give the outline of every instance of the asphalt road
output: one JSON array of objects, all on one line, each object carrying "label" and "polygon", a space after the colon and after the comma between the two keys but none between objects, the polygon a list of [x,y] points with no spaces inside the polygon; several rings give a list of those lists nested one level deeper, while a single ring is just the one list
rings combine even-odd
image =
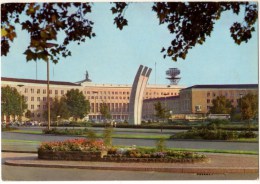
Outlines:
[{"label": "asphalt road", "polygon": [[[181,148],[204,149],[208,149],[231,150],[239,150],[254,151],[258,151],[258,143],[235,142],[212,141],[205,141],[183,140],[179,141],[175,140],[167,140],[166,142],[166,146],[170,148]],[[2,132],[2,139],[15,140],[19,140],[40,141],[40,142],[47,141],[55,141],[59,140],[59,141],[68,139],[77,138],[79,137],[71,136],[66,136],[44,135],[25,134],[21,133],[3,132]],[[124,139],[114,138],[113,141],[113,145],[123,145],[130,146],[134,145],[139,146],[155,146],[156,141],[154,140],[142,139]],[[5,149],[11,148],[13,147],[18,149],[19,144],[22,148],[27,149],[28,145],[29,144],[23,145],[25,143],[21,142],[17,143],[13,142],[9,142],[7,143],[3,142],[2,144],[2,148]],[[37,145],[32,145],[31,143],[31,147],[36,150]]]}]

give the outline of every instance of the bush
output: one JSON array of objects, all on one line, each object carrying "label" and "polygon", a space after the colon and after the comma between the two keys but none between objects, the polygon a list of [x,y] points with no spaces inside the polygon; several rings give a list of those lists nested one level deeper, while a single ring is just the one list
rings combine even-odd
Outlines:
[{"label": "bush", "polygon": [[112,138],[113,128],[105,128],[103,133],[103,137],[104,143],[106,146],[112,146]]},{"label": "bush", "polygon": [[161,152],[165,150],[166,149],[165,140],[167,139],[163,138],[160,138],[156,143],[156,150]]},{"label": "bush", "polygon": [[42,132],[45,134],[49,134],[64,135],[83,135],[87,133],[88,131],[89,130],[85,128],[85,129],[61,129],[53,128],[49,130],[46,128],[47,129],[43,129]]},{"label": "bush", "polygon": [[87,130],[86,135],[86,136],[89,140],[94,141],[97,139],[97,135],[96,134],[93,130]]},{"label": "bush", "polygon": [[175,139],[196,139],[215,140],[235,140],[239,138],[256,138],[257,136],[258,135],[251,131],[244,131],[239,133],[236,131],[231,131],[219,129],[210,129],[203,127],[205,128],[200,129],[192,128],[193,129],[186,131],[188,132],[180,132],[176,134],[171,136],[170,138]]},{"label": "bush", "polygon": [[257,136],[257,134],[252,131],[243,131],[239,133],[238,136],[240,138],[256,138]]}]

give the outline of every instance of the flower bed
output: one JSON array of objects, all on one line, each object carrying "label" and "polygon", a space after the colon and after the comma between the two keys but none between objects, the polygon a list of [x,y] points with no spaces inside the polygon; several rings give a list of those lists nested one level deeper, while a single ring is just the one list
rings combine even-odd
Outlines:
[{"label": "flower bed", "polygon": [[97,140],[77,139],[74,139],[70,140],[63,141],[49,142],[43,142],[38,149],[38,158],[42,159],[57,160],[79,160],[83,161],[84,160],[88,161],[92,160],[94,161],[99,160],[104,157],[103,156],[107,154],[106,148],[103,143],[103,140]]},{"label": "flower bed", "polygon": [[38,149],[38,158],[42,159],[55,160],[66,160],[89,161],[97,161],[120,162],[194,162],[207,160],[206,159],[205,155],[203,155],[191,152],[169,151],[161,151],[159,152],[154,149],[144,149],[132,147],[130,148],[118,148],[112,147],[108,149],[104,145],[102,140],[73,139],[61,142],[46,142],[42,143]]}]

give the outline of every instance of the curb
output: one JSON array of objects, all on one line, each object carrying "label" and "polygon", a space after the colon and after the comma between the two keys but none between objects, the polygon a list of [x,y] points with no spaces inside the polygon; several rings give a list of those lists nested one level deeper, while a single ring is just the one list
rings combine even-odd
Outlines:
[{"label": "curb", "polygon": [[97,166],[83,165],[85,166],[80,165],[76,165],[56,164],[50,164],[40,163],[42,164],[36,163],[25,163],[17,161],[11,160],[6,160],[4,164],[7,165],[14,166],[35,167],[56,168],[68,168],[83,169],[104,170],[114,170],[135,171],[155,171],[160,172],[181,173],[190,173],[201,175],[223,174],[230,173],[239,173],[243,174],[250,173],[258,173],[258,168],[222,168],[206,167],[200,168],[190,167],[186,168],[182,167],[177,167],[173,168],[169,167],[164,168],[152,167],[134,167],[128,166],[130,167],[110,166]]}]

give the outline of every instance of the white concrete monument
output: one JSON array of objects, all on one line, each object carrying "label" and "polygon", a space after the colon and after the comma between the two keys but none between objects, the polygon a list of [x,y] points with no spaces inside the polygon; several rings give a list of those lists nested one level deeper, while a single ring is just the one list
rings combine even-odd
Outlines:
[{"label": "white concrete monument", "polygon": [[130,97],[129,112],[129,123],[132,124],[137,125],[141,124],[142,107],[143,103],[144,92],[152,69],[142,65],[140,65],[136,75],[133,83]]}]

